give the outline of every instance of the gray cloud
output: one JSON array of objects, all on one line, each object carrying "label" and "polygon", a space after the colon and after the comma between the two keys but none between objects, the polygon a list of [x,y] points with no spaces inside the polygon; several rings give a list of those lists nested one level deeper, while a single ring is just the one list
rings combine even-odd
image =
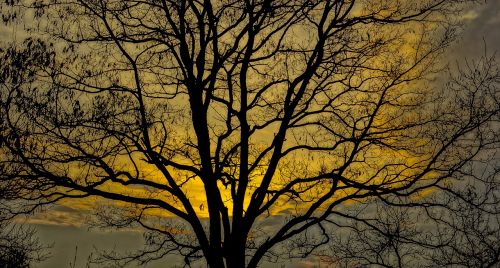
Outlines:
[{"label": "gray cloud", "polygon": [[492,53],[496,51],[500,48],[500,1],[496,0],[489,0],[477,9],[469,11],[466,16],[469,21],[465,26],[462,38],[453,48],[452,57],[457,58],[463,57],[472,58],[482,56],[484,53],[485,44],[488,53]]}]

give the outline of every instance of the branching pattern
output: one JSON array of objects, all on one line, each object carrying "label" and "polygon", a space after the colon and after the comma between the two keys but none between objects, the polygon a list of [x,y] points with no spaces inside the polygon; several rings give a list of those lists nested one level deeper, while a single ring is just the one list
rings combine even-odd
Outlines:
[{"label": "branching pattern", "polygon": [[[25,199],[31,206],[23,206],[24,212],[59,200],[94,196],[127,204],[112,216],[101,213],[102,222],[116,227],[139,226],[147,230],[147,249],[122,258],[111,253],[105,255],[108,260],[149,262],[173,253],[182,255],[188,267],[193,260],[203,258],[210,267],[257,267],[263,259],[274,260],[287,254],[306,257],[331,243],[331,230],[353,221],[352,228],[360,231],[368,227],[388,237],[395,236],[393,228],[386,230],[346,207],[377,202],[396,207],[430,207],[429,195],[440,191],[465,196],[453,188],[468,164],[496,150],[498,143],[499,91],[500,75],[493,58],[485,58],[471,65],[440,91],[429,82],[444,68],[440,56],[456,35],[461,10],[474,1],[456,0],[403,1],[339,0],[216,0],[143,0],[121,1],[89,0],[47,0],[43,1],[9,1],[0,10],[5,24],[24,24],[28,38],[2,47],[0,53],[0,120],[0,182],[14,189],[14,199]],[[274,228],[265,229],[266,221],[282,219]],[[292,244],[299,252],[283,250]],[[403,259],[405,252],[396,251],[397,259]],[[459,250],[449,244],[446,252]],[[394,240],[385,246],[396,248]]]}]

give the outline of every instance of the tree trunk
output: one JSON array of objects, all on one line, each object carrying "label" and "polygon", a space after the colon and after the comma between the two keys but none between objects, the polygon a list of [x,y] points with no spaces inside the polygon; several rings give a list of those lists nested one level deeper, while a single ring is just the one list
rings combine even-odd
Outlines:
[{"label": "tree trunk", "polygon": [[226,267],[229,268],[242,268],[246,267],[245,264],[245,250],[240,247],[231,249],[227,252]]}]

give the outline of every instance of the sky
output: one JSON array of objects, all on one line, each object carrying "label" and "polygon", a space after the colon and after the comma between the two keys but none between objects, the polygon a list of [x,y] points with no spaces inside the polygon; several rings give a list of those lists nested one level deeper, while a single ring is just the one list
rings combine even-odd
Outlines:
[{"label": "sky", "polygon": [[[142,243],[141,233],[133,230],[113,231],[104,231],[90,228],[84,223],[92,208],[92,203],[82,203],[79,208],[62,205],[56,205],[49,210],[36,215],[30,219],[30,224],[37,229],[40,240],[52,244],[51,252],[53,256],[46,261],[34,266],[36,268],[70,267],[76,256],[75,268],[86,267],[86,261],[89,255],[95,247],[110,249],[114,248],[118,250],[138,248]],[[484,55],[485,48],[488,55],[500,49],[500,0],[489,0],[487,3],[476,9],[469,11],[466,15],[467,25],[460,40],[453,46],[448,57],[459,62],[465,59],[473,59]],[[146,267],[150,268],[161,267],[173,267],[172,259],[152,263]],[[310,263],[297,263],[287,262],[285,267],[309,267]],[[8,34],[5,30],[0,29],[0,39]],[[268,264],[261,267],[276,267],[276,265]],[[500,58],[500,50],[496,58]]]},{"label": "sky", "polygon": [[497,58],[499,57],[500,49],[500,1],[496,0],[490,0],[485,4],[480,7],[480,8],[469,11],[466,16],[469,22],[461,39],[454,47],[452,56],[459,59],[465,57],[472,58],[484,55],[484,51],[485,45],[488,55],[497,51]]}]

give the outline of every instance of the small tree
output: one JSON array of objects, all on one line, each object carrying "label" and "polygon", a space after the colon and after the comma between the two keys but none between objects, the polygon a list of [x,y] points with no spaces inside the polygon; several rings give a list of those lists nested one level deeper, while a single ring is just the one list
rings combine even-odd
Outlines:
[{"label": "small tree", "polygon": [[49,257],[48,247],[40,242],[37,237],[34,229],[14,221],[14,216],[10,206],[14,202],[13,199],[17,199],[14,189],[5,186],[9,185],[2,183],[0,185],[0,267],[5,268],[26,268],[30,267],[34,264],[42,261]]},{"label": "small tree", "polygon": [[[114,208],[115,214],[104,213],[103,221],[113,226],[137,225],[149,230],[148,249],[122,259],[146,262],[173,253],[181,254],[187,263],[202,257],[210,267],[255,267],[264,259],[272,260],[283,255],[306,257],[328,243],[331,230],[343,219],[361,218],[359,214],[345,213],[343,208],[357,202],[382,201],[390,205],[407,205],[454,183],[463,167],[484,151],[495,149],[498,144],[498,72],[493,65],[470,80],[451,91],[437,90],[430,82],[442,68],[440,56],[454,38],[462,9],[474,1],[437,0],[411,1],[331,0],[159,1],[49,0],[43,1],[8,1],[2,10],[5,23],[24,23],[28,39],[3,48],[0,74],[1,94],[1,182],[15,184],[21,197],[33,201],[33,207],[63,199],[95,197],[127,203]],[[286,251],[284,245],[293,246],[293,251]]]},{"label": "small tree", "polygon": [[5,221],[0,221],[0,264],[5,268],[26,268],[31,267],[35,263],[44,260],[48,257],[48,254],[45,247],[37,240],[35,231],[32,229],[18,225],[12,224]]}]

